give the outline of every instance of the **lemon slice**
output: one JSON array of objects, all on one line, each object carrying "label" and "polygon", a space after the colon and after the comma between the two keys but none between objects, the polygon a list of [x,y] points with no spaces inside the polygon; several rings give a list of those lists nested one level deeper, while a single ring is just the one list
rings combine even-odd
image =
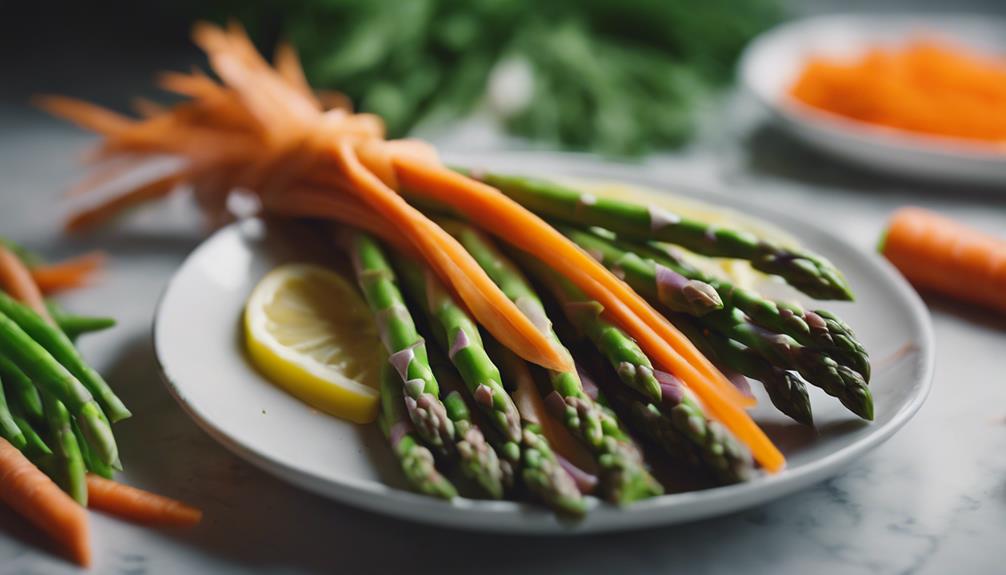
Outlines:
[{"label": "lemon slice", "polygon": [[244,315],[247,348],[252,361],[260,371],[278,386],[319,410],[356,423],[367,423],[376,419],[379,401],[378,387],[382,345],[369,310],[353,285],[336,273],[314,265],[291,264],[276,268],[260,281],[247,302]]}]

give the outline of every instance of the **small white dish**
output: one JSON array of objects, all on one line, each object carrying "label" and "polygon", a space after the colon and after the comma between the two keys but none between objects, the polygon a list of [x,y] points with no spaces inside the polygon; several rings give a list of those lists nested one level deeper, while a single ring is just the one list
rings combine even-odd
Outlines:
[{"label": "small white dish", "polygon": [[[262,276],[277,265],[291,261],[335,262],[332,247],[300,226],[274,227],[253,219],[223,229],[204,242],[180,268],[166,290],[155,317],[154,336],[156,354],[169,390],[203,430],[240,456],[293,484],[351,505],[412,520],[469,529],[512,532],[566,534],[632,529],[692,520],[735,511],[777,498],[825,479],[888,438],[916,413],[930,389],[933,361],[933,341],[928,313],[913,289],[882,258],[861,251],[804,221],[735,197],[685,191],[682,195],[698,198],[781,227],[843,269],[858,297],[857,303],[826,303],[854,327],[874,359],[873,389],[877,418],[871,425],[859,421],[835,401],[811,389],[817,430],[796,425],[772,409],[764,394],[754,416],[787,455],[788,469],[738,485],[661,496],[622,509],[598,502],[582,522],[563,522],[547,511],[528,505],[462,499],[452,503],[421,496],[408,491],[376,425],[359,426],[318,413],[258,375],[244,356],[240,320],[245,299]],[[670,184],[641,176],[639,168],[556,154],[499,154],[450,158],[453,164],[511,172],[619,182],[666,189]],[[664,194],[646,194],[658,206]]]},{"label": "small white dish", "polygon": [[977,143],[966,140],[918,134],[862,122],[813,108],[789,98],[789,90],[810,56],[819,55],[836,58],[853,58],[867,49],[877,46],[898,47],[916,38],[934,38],[969,47],[982,53],[1006,55],[1006,21],[991,17],[943,14],[931,15],[864,15],[823,16],[787,23],[768,31],[757,38],[746,48],[740,63],[741,82],[773,115],[786,130],[807,143],[825,152],[872,169],[916,178],[994,184],[1006,183],[1006,142],[999,145]]}]

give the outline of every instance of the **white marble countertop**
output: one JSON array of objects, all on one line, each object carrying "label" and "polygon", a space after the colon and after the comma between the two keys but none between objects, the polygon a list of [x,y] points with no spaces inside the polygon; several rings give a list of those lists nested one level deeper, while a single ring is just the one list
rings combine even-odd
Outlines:
[{"label": "white marble countertop", "polygon": [[[422,572],[537,573],[767,573],[924,574],[1001,572],[1006,553],[1001,546],[1006,537],[1006,388],[1002,355],[1006,347],[1006,320],[939,300],[930,300],[938,347],[935,388],[919,415],[886,444],[829,481],[779,501],[736,514],[696,523],[633,533],[575,538],[508,537],[441,530],[372,515],[302,492],[237,459],[196,427],[173,401],[158,378],[149,336],[154,305],[172,272],[201,238],[189,207],[175,202],[161,210],[140,212],[121,231],[90,236],[72,245],[60,236],[53,207],[61,191],[80,171],[74,162],[89,138],[12,101],[0,101],[0,232],[58,257],[94,247],[110,251],[112,261],[101,284],[66,297],[66,306],[79,311],[113,311],[121,323],[117,330],[84,339],[83,352],[120,392],[135,414],[119,431],[127,482],[199,504],[206,512],[206,522],[191,532],[146,530],[93,513],[95,572],[139,575],[146,573],[329,572],[356,573]],[[822,158],[761,124],[759,113],[741,99],[724,104],[729,113],[710,123],[692,148],[652,160],[647,169],[781,205],[840,233],[867,250],[873,245],[886,217],[898,204],[913,203],[935,208],[970,224],[1000,233],[1006,230],[1006,194],[948,186],[922,185],[873,176]],[[0,509],[0,574],[76,572],[51,551],[45,539],[5,509]],[[447,150],[506,146],[491,132],[474,123],[439,138]]]}]

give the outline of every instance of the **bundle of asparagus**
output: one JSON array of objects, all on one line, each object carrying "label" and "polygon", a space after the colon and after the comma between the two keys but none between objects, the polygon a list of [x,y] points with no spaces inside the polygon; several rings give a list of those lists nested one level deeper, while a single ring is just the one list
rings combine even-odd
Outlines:
[{"label": "bundle of asparagus", "polygon": [[[541,261],[518,249],[503,250],[474,225],[441,217],[437,223],[455,237],[494,282],[563,355],[578,349],[586,363],[603,369],[597,386],[574,371],[552,371],[532,366],[489,337],[433,271],[407,253],[392,250],[388,256],[378,240],[361,231],[344,232],[341,242],[353,261],[357,279],[371,307],[391,359],[383,384],[382,424],[407,476],[419,492],[450,499],[460,492],[443,473],[455,462],[460,476],[482,497],[500,498],[506,493],[529,496],[563,514],[578,515],[586,511],[583,495],[592,493],[620,505],[661,494],[663,489],[646,462],[642,445],[652,445],[678,466],[700,471],[716,483],[742,482],[758,474],[750,453],[678,378],[656,368],[634,339],[606,317],[604,306]],[[807,383],[819,387],[865,419],[872,418],[868,356],[848,326],[826,310],[807,311],[794,304],[773,301],[705,274],[667,248],[671,241],[719,257],[746,257],[806,292],[840,298],[852,297],[843,278],[826,260],[812,254],[787,249],[723,228],[698,232],[700,223],[620,202],[595,200],[592,196],[537,180],[481,174],[543,215],[557,219],[556,228],[659,308],[717,364],[762,382],[775,407],[802,424],[813,424]],[[444,353],[450,364],[432,370],[429,357]],[[429,351],[416,326],[423,325],[438,349]],[[651,220],[642,230],[632,219],[644,211]],[[460,381],[449,394],[442,393],[439,381]],[[569,333],[569,348],[557,333]],[[621,234],[595,226],[603,222]]]}]

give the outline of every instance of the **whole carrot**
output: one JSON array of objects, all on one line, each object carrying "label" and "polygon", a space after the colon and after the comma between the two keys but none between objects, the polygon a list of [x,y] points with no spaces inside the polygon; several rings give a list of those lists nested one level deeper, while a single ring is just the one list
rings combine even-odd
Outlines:
[{"label": "whole carrot", "polygon": [[85,567],[90,564],[89,532],[85,510],[5,439],[0,438],[0,500],[48,534],[65,548],[74,561]]},{"label": "whole carrot", "polygon": [[148,492],[92,474],[87,474],[87,480],[89,507],[140,523],[155,526],[192,527],[202,520],[202,511],[175,500]]},{"label": "whole carrot", "polygon": [[983,305],[1006,313],[1006,239],[983,233],[929,211],[913,207],[907,207],[895,212],[879,250],[917,287],[966,301]]}]

